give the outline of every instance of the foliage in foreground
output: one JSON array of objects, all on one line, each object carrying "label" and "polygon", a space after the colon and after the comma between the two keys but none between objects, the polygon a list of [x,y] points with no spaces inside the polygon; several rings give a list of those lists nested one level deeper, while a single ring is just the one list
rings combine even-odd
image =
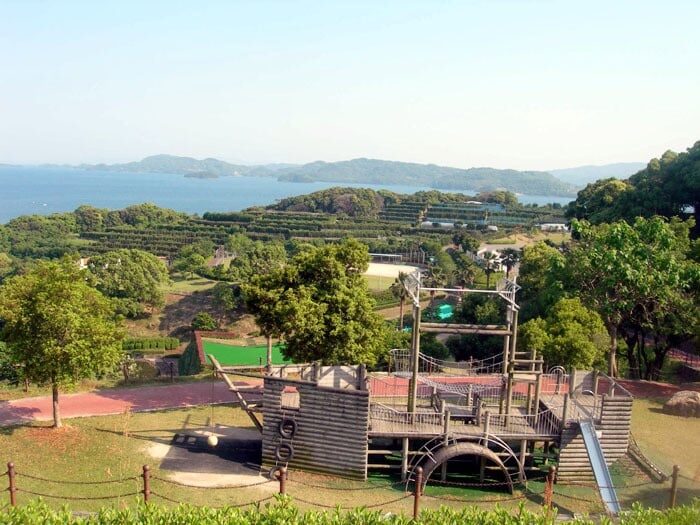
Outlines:
[{"label": "foliage in foreground", "polygon": [[[50,509],[45,503],[38,501],[0,513],[0,524],[47,525],[72,524],[92,524],[96,525],[165,523],[172,524],[217,524],[224,523],[242,525],[282,524],[289,525],[333,525],[376,524],[405,525],[412,523],[427,525],[445,525],[457,523],[465,523],[483,525],[549,525],[557,522],[555,513],[526,511],[522,506],[512,510],[496,507],[491,510],[482,510],[472,506],[454,510],[443,506],[437,510],[424,510],[416,522],[406,515],[389,514],[379,510],[370,510],[359,508],[347,511],[302,511],[293,505],[288,498],[279,497],[276,502],[257,509],[242,510],[234,508],[217,509],[184,505],[172,509],[152,504],[123,509],[105,508],[93,515],[78,518],[66,507],[60,510]],[[694,525],[700,522],[700,501],[696,500],[693,504],[662,511],[644,508],[636,503],[633,510],[624,513],[616,523],[623,525]],[[606,519],[592,521],[586,518],[578,518],[569,522],[576,525],[608,524],[613,522]]]}]

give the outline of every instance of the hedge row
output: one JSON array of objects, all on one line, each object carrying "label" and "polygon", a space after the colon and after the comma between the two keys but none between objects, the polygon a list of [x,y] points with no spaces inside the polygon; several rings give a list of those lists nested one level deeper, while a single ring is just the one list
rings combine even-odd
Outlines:
[{"label": "hedge row", "polygon": [[[273,525],[430,525],[476,524],[481,525],[553,525],[560,522],[555,513],[543,511],[533,512],[525,510],[522,505],[515,509],[505,509],[498,506],[487,511],[474,507],[455,509],[444,507],[437,510],[424,510],[416,521],[406,515],[392,514],[379,510],[356,509],[345,511],[339,509],[331,511],[302,511],[295,507],[287,497],[278,497],[275,502],[244,510],[227,507],[219,509],[181,505],[170,509],[156,504],[140,505],[133,508],[105,508],[94,514],[85,516],[76,516],[66,507],[55,511],[42,502],[35,502],[0,513],[0,525],[20,524],[27,525],[60,525],[79,524],[102,525],[171,524],[188,525],[192,524]],[[694,504],[661,511],[652,509],[645,509],[636,503],[632,511],[623,513],[614,523],[621,525],[697,525],[700,521],[700,504],[697,500]],[[613,524],[609,517],[594,520],[579,517],[567,522],[574,525]]]},{"label": "hedge row", "polygon": [[154,337],[150,338],[129,338],[124,340],[122,344],[123,349],[127,351],[138,350],[160,349],[165,350],[172,350],[178,348],[180,342],[178,338],[172,337]]}]

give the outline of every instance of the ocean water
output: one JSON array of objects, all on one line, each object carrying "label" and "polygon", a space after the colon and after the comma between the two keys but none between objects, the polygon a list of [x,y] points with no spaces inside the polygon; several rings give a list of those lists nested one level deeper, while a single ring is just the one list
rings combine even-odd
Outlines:
[{"label": "ocean water", "polygon": [[[261,177],[223,177],[216,179],[204,179],[188,178],[178,174],[133,173],[85,170],[65,168],[25,167],[0,167],[0,223],[4,223],[17,216],[29,214],[48,214],[73,210],[84,203],[103,208],[118,209],[134,204],[147,202],[185,212],[202,214],[207,211],[237,211],[253,206],[271,204],[282,198],[304,194],[335,186],[350,186],[389,190],[402,193],[412,193],[432,188],[418,186],[334,183],[318,182],[307,183],[281,182],[273,178]],[[543,204],[550,202],[568,203],[572,198],[525,195],[518,195],[521,202]]]}]

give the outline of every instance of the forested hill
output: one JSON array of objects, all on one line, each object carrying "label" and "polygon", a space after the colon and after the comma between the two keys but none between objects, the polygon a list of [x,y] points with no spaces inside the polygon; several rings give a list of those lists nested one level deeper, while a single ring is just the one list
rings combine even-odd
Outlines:
[{"label": "forested hill", "polygon": [[503,189],[519,193],[566,196],[575,194],[575,187],[561,181],[548,172],[520,171],[508,169],[478,168],[463,169],[439,166],[432,164],[421,164],[360,158],[351,160],[330,163],[319,161],[296,168],[291,168],[277,173],[281,180],[308,182],[317,181],[351,183],[402,184],[428,186],[438,189],[481,191]]},{"label": "forested hill", "polygon": [[518,193],[546,195],[575,196],[576,186],[563,182],[547,172],[520,171],[508,169],[478,168],[462,169],[432,165],[370,159],[358,159],[336,162],[319,161],[303,165],[282,164],[251,166],[233,164],[213,158],[199,160],[194,158],[165,155],[154,155],[137,162],[121,164],[80,165],[84,169],[135,172],[171,173],[204,178],[224,176],[263,176],[276,177],[280,180],[299,182],[311,182],[316,181],[367,184],[387,184],[425,186],[438,189],[459,190],[478,192],[502,189]]}]

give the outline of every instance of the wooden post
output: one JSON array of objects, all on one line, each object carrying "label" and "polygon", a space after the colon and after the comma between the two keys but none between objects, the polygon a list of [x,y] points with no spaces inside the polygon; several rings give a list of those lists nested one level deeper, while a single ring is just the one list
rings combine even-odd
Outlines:
[{"label": "wooden post", "polygon": [[367,389],[367,380],[366,365],[361,363],[358,367],[358,382],[357,389],[362,391]]},{"label": "wooden post", "polygon": [[[526,458],[527,450],[527,440],[521,440],[520,449],[520,453],[519,455],[520,465],[524,468]],[[522,475],[522,471],[520,471],[519,476],[519,482],[524,483],[525,481]]]},{"label": "wooden post", "polygon": [[484,428],[484,432],[487,436],[488,435],[490,430],[490,412],[487,411],[485,414]]},{"label": "wooden post", "polygon": [[142,470],[143,486],[143,490],[144,502],[147,503],[149,502],[151,492],[150,487],[150,467],[147,465],[143,465]]},{"label": "wooden post", "polygon": [[419,507],[420,497],[422,492],[423,478],[423,468],[419,466],[416,470],[416,475],[414,493],[413,518],[417,520],[419,513]]},{"label": "wooden post", "polygon": [[577,374],[576,368],[572,368],[570,375],[570,378],[569,393],[572,398],[574,397],[574,392],[576,388]]},{"label": "wooden post", "polygon": [[409,442],[409,438],[405,437],[402,440],[402,458],[401,477],[402,481],[406,480],[408,472],[408,464]]},{"label": "wooden post", "polygon": [[7,473],[9,482],[8,491],[9,491],[10,503],[11,506],[16,506],[16,490],[17,492],[15,481],[15,471],[14,464],[10,461],[7,465]]},{"label": "wooden post", "polygon": [[279,468],[277,472],[277,478],[279,482],[279,494],[282,495],[286,494],[286,486],[287,472],[287,468],[283,466],[283,467]]},{"label": "wooden post", "polygon": [[544,494],[544,506],[548,509],[552,509],[553,492],[553,488],[555,476],[556,466],[550,466],[546,479]]},{"label": "wooden post", "polygon": [[676,504],[677,488],[677,484],[679,473],[680,468],[677,464],[673,466],[672,481],[669,499],[669,508],[674,508]]},{"label": "wooden post", "polygon": [[563,406],[562,411],[562,430],[565,425],[566,425],[566,421],[568,417],[569,401],[570,394],[566,393],[568,394],[564,394]]},{"label": "wooden post", "polygon": [[540,413],[539,407],[541,395],[542,382],[543,378],[543,374],[537,374],[537,381],[535,384],[534,400],[534,404],[533,413],[536,414]]}]

